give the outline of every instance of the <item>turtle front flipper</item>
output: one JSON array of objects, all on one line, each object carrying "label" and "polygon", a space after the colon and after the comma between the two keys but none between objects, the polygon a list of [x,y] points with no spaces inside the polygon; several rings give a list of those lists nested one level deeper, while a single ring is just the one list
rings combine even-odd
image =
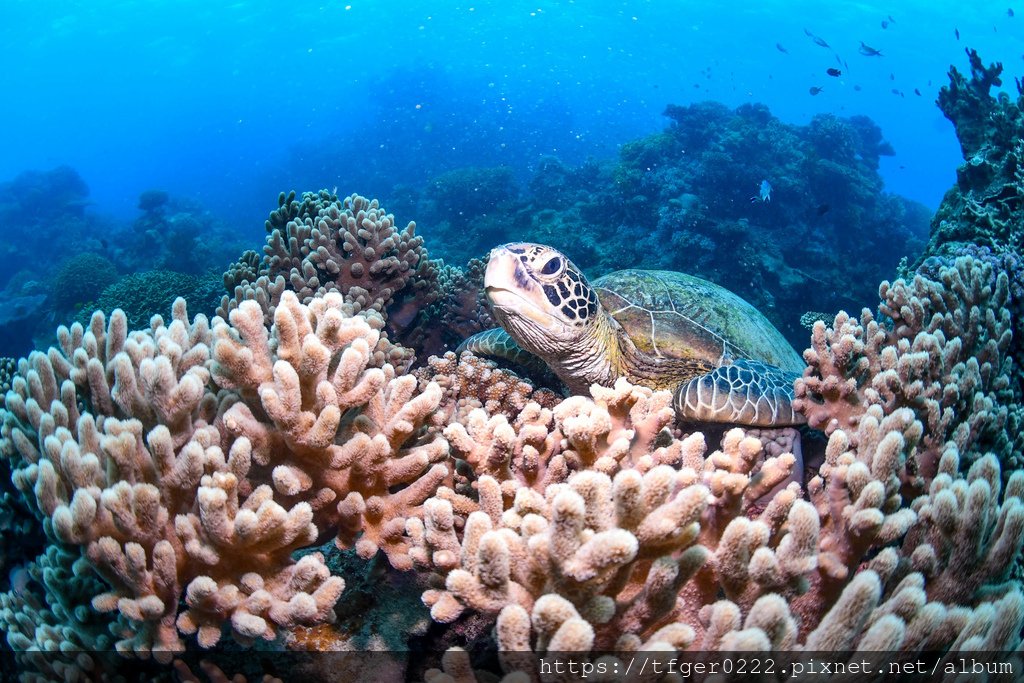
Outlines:
[{"label": "turtle front flipper", "polygon": [[547,365],[537,356],[521,348],[513,338],[502,328],[493,328],[471,336],[463,341],[456,349],[456,354],[468,351],[478,356],[494,358],[504,360],[511,364],[517,365],[531,373],[544,374],[549,372]]},{"label": "turtle front flipper", "polygon": [[682,420],[768,427],[799,425],[806,423],[806,418],[794,410],[792,404],[794,393],[793,385],[797,375],[768,364],[748,359],[740,359],[729,364],[719,366],[709,373],[694,378],[680,385],[674,394],[674,406],[678,417]]}]

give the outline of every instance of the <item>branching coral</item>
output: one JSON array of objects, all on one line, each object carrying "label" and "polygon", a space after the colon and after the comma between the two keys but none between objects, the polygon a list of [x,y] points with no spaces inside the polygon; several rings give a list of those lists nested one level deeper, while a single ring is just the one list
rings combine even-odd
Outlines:
[{"label": "branching coral", "polygon": [[464,352],[458,356],[451,351],[440,357],[436,356],[429,358],[426,366],[415,371],[414,375],[419,378],[421,387],[431,381],[437,382],[444,392],[444,399],[432,419],[439,424],[462,423],[473,409],[482,408],[491,416],[502,415],[511,420],[521,413],[530,401],[551,409],[559,400],[558,396],[548,389],[536,389],[529,382],[498,366],[495,362]]},{"label": "branching coral", "polygon": [[251,255],[244,255],[242,265],[225,274],[225,285],[233,285],[234,297],[224,298],[219,314],[225,317],[244,300],[257,300],[269,318],[285,289],[295,292],[302,303],[309,303],[315,296],[339,291],[355,313],[370,309],[386,315],[385,308],[408,286],[423,307],[435,297],[431,292],[432,274],[436,277],[420,238],[415,236],[415,223],[409,223],[401,232],[395,227],[394,217],[386,213],[376,201],[353,195],[342,200],[327,191],[305,193],[297,201],[294,192],[287,196],[281,194],[278,207],[267,221],[268,237],[262,260],[256,268]]},{"label": "branching coral", "polygon": [[[424,518],[406,524],[416,547],[413,559],[446,575],[446,588],[423,595],[437,621],[452,622],[468,607],[492,615],[514,606],[529,612],[549,594],[566,601],[594,624],[597,647],[612,648],[623,632],[642,639],[672,619],[686,616],[687,607],[675,601],[680,589],[693,578],[692,590],[715,593],[722,584],[737,587],[730,594],[746,605],[759,591],[749,588],[744,561],[757,547],[780,542],[779,525],[794,514],[813,518],[813,523],[790,521],[811,536],[781,545],[782,561],[758,557],[757,578],[773,589],[792,582],[792,568],[804,566],[792,554],[813,552],[817,520],[809,505],[792,512],[795,496],[791,489],[763,512],[763,534],[730,525],[751,504],[787,477],[795,461],[789,454],[763,461],[760,440],[731,432],[721,450],[704,461],[704,439],[699,433],[680,442],[663,429],[672,417],[663,413],[670,395],[618,383],[614,389],[597,390],[593,400],[565,401],[552,411],[529,405],[514,427],[500,417],[487,420],[482,410],[471,414],[467,429],[455,423],[446,432],[455,450],[481,475],[477,483],[479,508],[468,515],[460,538],[456,521],[463,501],[443,490],[424,507]],[[689,616],[695,623],[700,600],[692,601]],[[707,563],[706,578],[696,576]]]},{"label": "branching coral", "polygon": [[215,645],[226,623],[238,641],[274,637],[276,627],[326,620],[344,582],[330,575],[317,554],[293,564],[289,553],[317,538],[308,502],[285,508],[274,502],[270,486],[249,483],[252,443],[241,437],[225,449],[216,425],[217,398],[209,386],[208,358],[211,332],[203,315],[189,323],[183,300],[177,300],[170,325],[156,317],[150,332],[128,333],[125,315],[117,310],[107,325],[101,312],[94,315],[88,331],[77,325],[59,330],[60,347],[32,354],[7,397],[0,450],[12,464],[14,484],[36,507],[52,540],[78,548],[111,588],[92,599],[94,609],[120,614],[118,649],[145,654],[154,649],[161,658],[182,648],[181,634],[197,633],[202,647]]},{"label": "branching coral", "polygon": [[[351,634],[331,623],[345,582],[395,581],[422,599],[408,623],[431,616],[436,624],[406,638],[496,649],[510,680],[537,679],[535,653],[661,650],[870,650],[1010,649],[1019,645],[1024,605],[1017,574],[1024,534],[1022,413],[1012,325],[1017,288],[1012,258],[981,255],[929,261],[913,279],[882,283],[880,313],[815,322],[797,405],[828,438],[823,464],[803,480],[792,436],[729,429],[713,451],[702,433],[683,434],[671,408],[671,394],[620,383],[563,400],[471,355],[446,354],[409,373],[410,350],[396,346],[384,333],[386,314],[411,336],[426,317],[417,283],[432,287],[421,245],[411,232],[398,232],[375,203],[323,193],[284,198],[268,223],[270,238],[262,260],[250,252],[226,278],[240,293],[221,318],[189,317],[183,301],[135,333],[121,311],[58,331],[59,346],[19,361],[1,408],[0,453],[19,497],[50,543],[0,598],[0,621],[20,659],[44,676],[74,678],[77,669],[100,664],[78,656],[36,661],[31,649],[109,648],[164,660],[185,648],[211,648],[228,634],[244,645],[266,638],[277,648],[346,643]],[[451,649],[428,680],[478,679],[464,652]],[[341,558],[298,550],[331,540],[346,553]],[[479,314],[475,290],[458,299],[465,319]],[[767,113],[753,106],[736,115],[763,122]],[[339,607],[344,619],[360,609],[358,601]]]},{"label": "branching coral", "polygon": [[991,265],[968,257],[958,259],[954,267],[942,268],[934,280],[918,274],[911,283],[901,280],[880,286],[881,313],[892,322],[879,321],[865,308],[859,323],[840,312],[831,329],[819,321],[813,326],[812,347],[803,354],[809,366],[797,384],[795,407],[806,415],[811,426],[831,433],[838,429],[849,429],[855,445],[858,426],[874,405],[886,415],[896,415],[900,409],[909,408],[922,427],[921,442],[906,474],[933,478],[946,441],[953,440],[961,453],[995,451],[1005,467],[1016,467],[1024,443],[1019,435],[1007,434],[1008,420],[1019,420],[1020,407],[1013,395],[1013,364],[1007,353],[1012,337],[1011,318],[1008,309],[1008,279],[1005,273],[995,273]]},{"label": "branching coral", "polygon": [[448,443],[435,431],[423,425],[442,400],[439,385],[430,382],[418,393],[416,379],[410,375],[397,376],[387,357],[388,345],[364,317],[348,317],[343,297],[336,292],[315,299],[306,308],[293,292],[286,292],[276,308],[272,341],[263,323],[263,312],[255,302],[245,302],[231,314],[231,325],[220,320],[215,326],[213,375],[219,385],[236,391],[241,398],[222,413],[222,425],[237,443],[251,444],[254,463],[272,469],[273,488],[282,499],[310,507],[318,528],[336,528],[340,547],[355,545],[360,555],[369,559],[381,548],[395,568],[409,567],[403,535],[406,514],[413,513],[447,476]]},{"label": "branching coral", "polygon": [[4,395],[10,390],[13,377],[17,369],[17,362],[15,358],[0,358],[0,400],[2,400],[2,395]]},{"label": "branching coral", "polygon": [[[1024,540],[1023,479],[1012,471],[1022,449],[1002,429],[1021,409],[1008,378],[1014,366],[1005,353],[1010,339],[1007,277],[985,262],[964,257],[935,275],[881,286],[883,324],[865,311],[860,326],[841,313],[834,332],[818,321],[799,395],[813,424],[829,431],[825,462],[810,482],[807,503],[794,483],[764,501],[765,494],[788,478],[796,459],[788,453],[766,459],[761,441],[734,430],[725,435],[721,450],[706,457],[700,433],[680,441],[668,428],[672,415],[660,416],[657,394],[622,385],[565,400],[548,413],[536,405],[514,422],[479,411],[446,430],[455,454],[479,474],[474,491],[441,491],[407,527],[416,547],[414,559],[445,578],[444,587],[426,591],[424,599],[439,622],[458,621],[466,609],[494,616],[499,648],[543,652],[557,646],[574,651],[652,647],[656,641],[678,649],[935,649],[982,646],[1000,650],[1017,645],[1024,616],[1024,598],[1012,577]],[[506,655],[506,670],[533,660]]]}]

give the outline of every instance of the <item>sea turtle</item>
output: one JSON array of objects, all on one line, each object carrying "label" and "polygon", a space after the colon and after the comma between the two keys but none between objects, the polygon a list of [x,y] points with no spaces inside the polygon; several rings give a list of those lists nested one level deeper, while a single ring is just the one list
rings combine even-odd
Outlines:
[{"label": "sea turtle", "polygon": [[622,376],[633,384],[675,391],[674,407],[680,420],[779,428],[804,423],[806,419],[792,408],[793,382],[805,366],[800,357],[773,325],[746,301],[716,284],[682,273],[666,271],[624,270],[604,275],[591,283],[564,255],[549,246],[513,242],[491,250],[484,280],[485,290],[501,328],[471,336],[461,347],[475,353],[521,360],[525,351],[539,358],[575,393],[586,393],[592,383],[609,386]]}]

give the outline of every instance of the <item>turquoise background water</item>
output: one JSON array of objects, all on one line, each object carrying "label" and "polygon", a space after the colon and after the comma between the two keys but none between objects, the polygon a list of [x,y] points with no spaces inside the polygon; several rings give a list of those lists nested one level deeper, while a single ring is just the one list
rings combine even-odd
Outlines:
[{"label": "turquoise background water", "polygon": [[[950,64],[966,69],[965,45],[977,48],[985,61],[1004,61],[1008,86],[1024,69],[1024,16],[1010,17],[1007,3],[918,0],[885,3],[798,1],[725,2],[601,1],[335,2],[84,1],[4,0],[0,5],[0,83],[6,104],[0,108],[0,178],[66,163],[77,169],[88,183],[97,209],[121,217],[133,217],[139,191],[156,187],[198,199],[224,218],[261,234],[263,219],[279,189],[339,186],[339,191],[372,194],[376,188],[359,186],[361,165],[394,163],[396,179],[415,181],[448,167],[508,164],[526,178],[541,155],[554,154],[570,162],[615,155],[618,144],[664,127],[664,106],[713,99],[726,103],[763,102],[784,121],[804,124],[814,113],[865,114],[878,123],[897,154],[882,161],[886,188],[934,207],[951,184],[960,156],[953,130],[933,103]],[[860,40],[882,51],[884,57],[865,57],[858,52]],[[830,50],[814,44],[805,29],[829,42]],[[827,76],[829,66],[843,70],[841,78]]]}]

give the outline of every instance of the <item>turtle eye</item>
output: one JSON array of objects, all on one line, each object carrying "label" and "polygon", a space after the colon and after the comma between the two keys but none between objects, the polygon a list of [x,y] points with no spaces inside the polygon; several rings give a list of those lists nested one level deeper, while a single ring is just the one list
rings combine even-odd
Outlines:
[{"label": "turtle eye", "polygon": [[560,270],[562,266],[562,262],[561,258],[556,256],[547,261],[542,268],[540,272],[545,275],[550,275],[554,274]]}]

